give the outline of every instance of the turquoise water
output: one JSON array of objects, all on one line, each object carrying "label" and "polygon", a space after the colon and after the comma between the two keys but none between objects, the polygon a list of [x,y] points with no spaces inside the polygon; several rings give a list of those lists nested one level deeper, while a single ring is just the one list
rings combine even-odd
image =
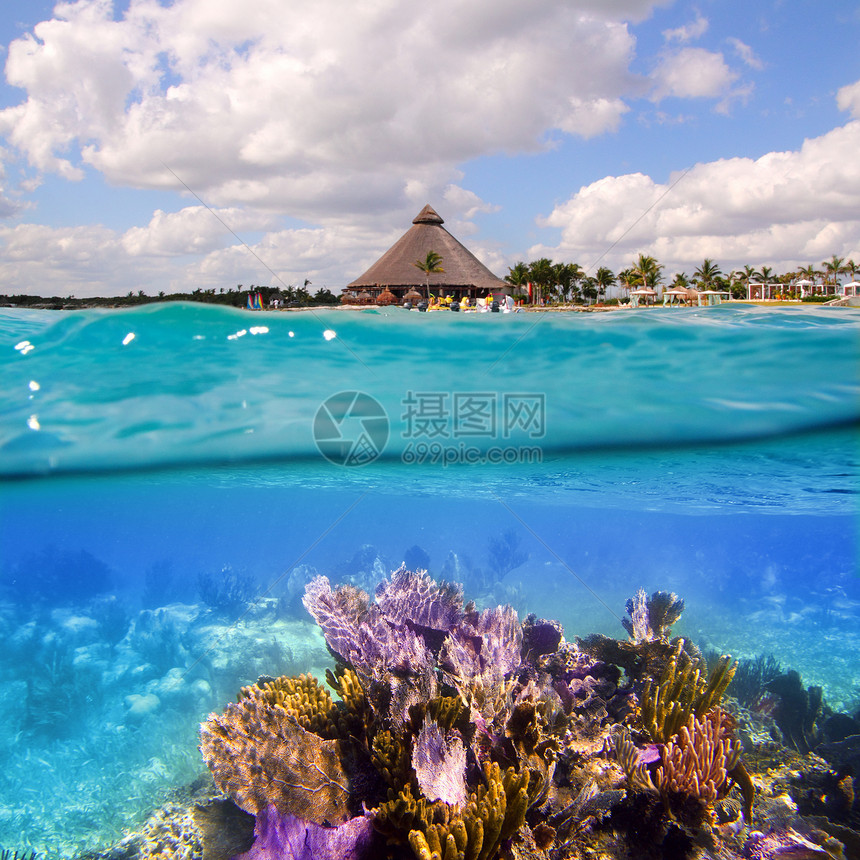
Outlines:
[{"label": "turquoise water", "polygon": [[331,659],[297,599],[313,570],[368,588],[403,560],[426,563],[432,576],[463,580],[467,596],[560,620],[569,638],[597,631],[620,637],[625,600],[639,588],[674,590],[687,601],[679,629],[698,643],[742,658],[768,653],[823,688],[829,705],[854,712],[860,705],[857,428],[860,421],[860,311],[849,309],[778,310],[729,306],[604,314],[473,316],[386,311],[256,314],[198,305],[153,305],[132,311],[40,312],[0,310],[0,566],[0,695],[5,717],[0,729],[0,846],[67,855],[108,846],[201,771],[196,725],[261,673],[324,671]]}]

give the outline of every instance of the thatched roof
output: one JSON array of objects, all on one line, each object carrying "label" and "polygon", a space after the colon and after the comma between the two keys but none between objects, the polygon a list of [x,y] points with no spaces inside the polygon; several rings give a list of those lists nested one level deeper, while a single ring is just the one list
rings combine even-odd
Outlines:
[{"label": "thatched roof", "polygon": [[430,288],[465,286],[494,290],[511,286],[497,277],[443,227],[443,220],[428,203],[413,220],[413,226],[363,274],[348,285],[347,289],[373,286],[406,287],[412,286],[423,288],[427,282],[425,274],[413,264],[417,261],[426,259],[428,252],[436,252],[441,258],[441,266],[445,271],[429,275]]}]

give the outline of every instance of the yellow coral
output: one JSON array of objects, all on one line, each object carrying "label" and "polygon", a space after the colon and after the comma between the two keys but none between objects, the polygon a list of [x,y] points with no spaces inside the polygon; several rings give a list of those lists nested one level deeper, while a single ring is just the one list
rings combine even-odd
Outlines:
[{"label": "yellow coral", "polygon": [[358,674],[351,669],[339,665],[334,674],[327,668],[326,673],[327,682],[342,700],[340,706],[335,705],[330,714],[338,737],[365,739],[368,731],[374,722],[374,716]]},{"label": "yellow coral", "polygon": [[649,677],[642,696],[641,716],[644,726],[655,741],[665,743],[694,715],[701,719],[711,708],[718,705],[737,668],[729,656],[723,656],[708,678],[704,679],[701,667],[695,665],[683,651],[684,639],[679,639],[675,649],[668,661],[658,684]]},{"label": "yellow coral", "polygon": [[409,744],[404,742],[390,731],[386,730],[377,733],[372,742],[371,754],[373,763],[388,785],[399,791],[408,784],[412,776],[411,753]]},{"label": "yellow coral", "polygon": [[282,676],[273,680],[242,688],[239,699],[256,697],[272,706],[282,708],[306,730],[327,738],[336,737],[336,731],[332,717],[333,703],[330,695],[326,689],[322,687],[314,676],[303,674],[297,677]]},{"label": "yellow coral", "polygon": [[423,821],[423,828],[410,831],[409,842],[419,860],[488,860],[497,856],[501,843],[512,836],[523,825],[528,805],[528,773],[518,774],[510,767],[503,773],[497,763],[484,763],[484,772],[487,783],[472,793],[464,809],[454,810],[447,820],[431,822]]}]

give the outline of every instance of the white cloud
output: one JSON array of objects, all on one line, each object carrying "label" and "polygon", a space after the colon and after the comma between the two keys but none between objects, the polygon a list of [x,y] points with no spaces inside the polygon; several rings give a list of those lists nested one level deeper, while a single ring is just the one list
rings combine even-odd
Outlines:
[{"label": "white cloud", "polygon": [[840,110],[848,112],[856,119],[860,119],[860,81],[841,87],[837,94],[837,104]]},{"label": "white cloud", "polygon": [[237,235],[241,236],[242,232],[273,226],[274,220],[270,217],[261,217],[242,209],[211,210],[201,206],[186,208],[174,213],[166,213],[157,209],[147,226],[131,228],[121,238],[122,247],[130,256],[173,256],[206,253],[228,244],[233,244]]},{"label": "white cloud", "polygon": [[452,184],[446,188],[443,196],[446,204],[450,205],[452,211],[459,212],[464,219],[472,219],[479,213],[490,213],[499,211],[500,207],[485,202],[475,193],[458,185]]},{"label": "white cloud", "polygon": [[654,85],[652,97],[656,102],[666,97],[691,98],[712,98],[725,95],[731,85],[739,76],[729,68],[722,53],[709,51],[701,48],[684,48],[679,50],[665,53],[652,74]]},{"label": "white cloud", "polygon": [[672,42],[687,43],[695,40],[701,37],[707,30],[710,22],[699,13],[694,21],[686,25],[676,28],[664,30],[662,35],[667,42]]},{"label": "white cloud", "polygon": [[272,0],[239,5],[225,0],[179,0],[168,6],[154,0],[136,0],[117,21],[110,0],[80,0],[56,6],[55,18],[35,26],[33,35],[11,43],[6,71],[10,82],[27,90],[27,101],[0,112],[0,132],[40,170],[79,180],[87,164],[102,172],[109,182],[128,187],[176,188],[178,184],[165,165],[212,205],[223,207],[246,204],[318,219],[387,205],[411,203],[405,189],[412,182],[441,191],[454,180],[455,164],[487,153],[536,151],[545,146],[548,129],[589,137],[617,127],[627,107],[621,99],[638,84],[627,69],[636,43],[625,22],[646,16],[655,4],[649,0],[630,0],[610,13],[597,2],[577,4],[478,0],[467,5],[448,0],[421,7],[401,0],[349,5],[330,0],[288,5]]},{"label": "white cloud", "polygon": [[[607,252],[601,263],[619,268],[628,266],[639,251],[653,254],[671,271],[690,271],[706,257],[718,260],[724,271],[748,263],[756,265],[777,263],[786,269],[825,259],[834,254],[860,259],[860,222],[856,202],[860,194],[860,121],[855,120],[822,136],[806,140],[800,150],[770,153],[758,159],[734,158],[694,165],[685,175],[677,174],[663,185],[640,173],[606,178],[583,187],[540,223],[562,230],[558,247],[536,246],[529,250],[530,258],[544,256],[593,264],[603,251]],[[846,88],[839,94],[842,106],[854,105],[859,87]]]},{"label": "white cloud", "polygon": [[732,46],[735,53],[745,65],[755,70],[761,70],[765,67],[763,61],[757,57],[751,47],[735,37],[731,37],[727,40]]}]

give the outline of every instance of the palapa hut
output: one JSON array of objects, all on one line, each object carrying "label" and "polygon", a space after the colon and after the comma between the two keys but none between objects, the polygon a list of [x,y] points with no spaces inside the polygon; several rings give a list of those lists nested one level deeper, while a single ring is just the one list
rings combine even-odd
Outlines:
[{"label": "palapa hut", "polygon": [[347,286],[343,291],[341,302],[345,304],[357,303],[358,295],[369,293],[373,302],[384,292],[396,296],[399,303],[408,298],[415,301],[415,292],[424,299],[428,282],[427,275],[414,265],[416,261],[425,260],[429,252],[435,252],[441,259],[440,265],[443,271],[429,274],[429,291],[436,296],[450,295],[459,300],[464,296],[476,298],[511,293],[511,285],[497,277],[464,246],[442,226],[444,221],[428,203],[413,220],[413,226],[363,274]]}]

